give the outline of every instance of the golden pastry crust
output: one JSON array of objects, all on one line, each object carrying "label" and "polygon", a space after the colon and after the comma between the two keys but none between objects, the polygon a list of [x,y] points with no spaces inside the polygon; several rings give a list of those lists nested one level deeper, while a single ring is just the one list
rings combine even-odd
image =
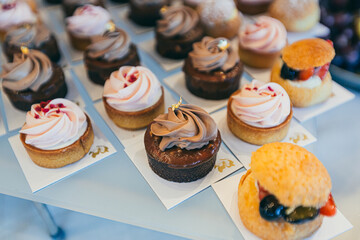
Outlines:
[{"label": "golden pastry crust", "polygon": [[326,169],[320,161],[311,153],[304,148],[294,144],[277,142],[264,145],[256,151],[252,153],[251,162],[250,166],[255,177],[264,189],[275,195],[281,204],[288,207],[307,206],[320,208],[326,204],[331,188],[331,179]]},{"label": "golden pastry crust", "polygon": [[94,139],[94,135],[92,126],[89,118],[86,114],[87,128],[82,136],[76,141],[72,144],[66,147],[60,149],[50,150],[46,150],[40,149],[34,146],[25,143],[26,134],[20,133],[20,139],[26,150],[33,162],[39,166],[47,168],[59,168],[73,163],[78,161],[84,157],[89,151],[93,143]]},{"label": "golden pastry crust", "polygon": [[293,114],[292,107],[290,113],[286,119],[280,124],[276,126],[268,128],[262,128],[251,126],[245,123],[238,118],[233,112],[231,106],[233,100],[232,96],[237,94],[242,90],[238,90],[232,94],[229,99],[227,107],[227,123],[230,130],[235,136],[246,142],[257,145],[262,145],[267,143],[280,141],[285,138],[288,132]]},{"label": "golden pastry crust", "polygon": [[146,126],[152,122],[154,118],[161,114],[165,112],[164,94],[164,90],[161,86],[162,94],[160,98],[154,105],[147,108],[139,111],[129,112],[121,111],[114,108],[109,105],[106,100],[106,97],[103,97],[103,102],[107,113],[111,120],[119,127],[124,128],[130,130],[134,130],[146,127]]},{"label": "golden pastry crust", "polygon": [[270,6],[268,11],[270,16],[279,20],[282,22],[288,31],[298,32],[307,31],[313,27],[319,22],[320,18],[320,8],[317,0],[299,0],[295,1],[283,0],[275,0]]},{"label": "golden pastry crust", "polygon": [[274,52],[264,53],[244,48],[240,43],[239,45],[239,56],[242,62],[247,65],[251,67],[258,68],[269,68],[273,66],[276,61],[280,56],[282,51],[281,50]]},{"label": "golden pastry crust", "polygon": [[313,220],[302,224],[291,224],[284,221],[283,220],[270,222],[261,217],[259,211],[259,194],[255,184],[256,179],[252,171],[243,176],[238,187],[238,206],[240,217],[245,227],[258,236],[263,239],[278,240],[303,239],[313,234],[322,224],[323,217],[321,214]]},{"label": "golden pastry crust", "polygon": [[295,42],[292,44],[284,47],[282,54],[282,59],[287,65],[289,67],[296,70],[304,70],[315,67],[319,67],[331,62],[335,55],[335,51],[332,45],[326,41],[322,39],[316,38],[306,39]]},{"label": "golden pastry crust", "polygon": [[276,62],[272,69],[270,81],[278,84],[282,86],[286,90],[294,107],[306,107],[314,105],[323,102],[328,99],[331,95],[332,91],[332,79],[329,71],[322,81],[321,85],[313,88],[298,87],[291,84],[289,80],[283,79],[280,75],[282,65],[282,61],[278,60],[280,61]]}]

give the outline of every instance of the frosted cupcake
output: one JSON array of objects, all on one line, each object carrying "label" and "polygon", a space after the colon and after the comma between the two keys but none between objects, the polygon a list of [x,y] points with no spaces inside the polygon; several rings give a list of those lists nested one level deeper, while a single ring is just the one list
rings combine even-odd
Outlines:
[{"label": "frosted cupcake", "polygon": [[248,25],[240,32],[239,37],[239,54],[242,61],[247,65],[252,67],[261,68],[270,68],[280,56],[282,49],[286,46],[287,42],[287,33],[285,28],[283,24],[279,21],[273,18],[265,16],[260,16],[262,17],[257,18],[255,23],[252,23]]},{"label": "frosted cupcake", "polygon": [[111,120],[119,127],[132,130],[145,127],[154,120],[153,119],[164,112],[164,91],[157,78],[149,69],[140,66],[134,67],[128,66],[124,66],[117,71],[113,72],[108,80],[106,81],[104,86],[103,101],[106,111]]},{"label": "frosted cupcake", "polygon": [[94,135],[90,119],[76,104],[66,99],[59,98],[54,100],[32,105],[31,110],[27,112],[25,124],[20,131],[20,138],[22,143],[33,162],[42,167],[51,168],[59,168],[78,161],[85,156],[90,149],[94,139]]},{"label": "frosted cupcake", "polygon": [[110,13],[102,7],[90,5],[84,5],[84,6],[77,8],[73,16],[66,18],[66,29],[72,45],[76,49],[81,51],[85,51],[86,47],[91,44],[91,38],[103,35],[107,30],[113,26],[111,19]]},{"label": "frosted cupcake", "polygon": [[281,141],[287,134],[290,124],[292,116],[292,109],[289,97],[285,90],[280,85],[272,83],[265,83],[254,79],[250,84],[245,84],[241,89],[232,94],[228,102],[227,111],[227,119],[228,127],[235,136],[246,142],[257,145],[261,145],[272,142]]}]

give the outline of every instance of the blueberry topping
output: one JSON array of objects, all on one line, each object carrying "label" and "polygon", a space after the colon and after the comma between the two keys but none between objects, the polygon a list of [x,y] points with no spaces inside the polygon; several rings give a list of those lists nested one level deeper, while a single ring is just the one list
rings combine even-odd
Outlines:
[{"label": "blueberry topping", "polygon": [[263,218],[269,221],[273,221],[279,219],[282,215],[284,208],[278,201],[274,195],[268,195],[261,200],[259,208],[260,214]]},{"label": "blueberry topping", "polygon": [[318,216],[320,211],[317,209],[313,207],[305,207],[299,206],[301,207],[298,207],[292,212],[288,215],[285,213],[287,211],[284,211],[284,213],[283,217],[285,221],[294,224],[299,224],[304,223],[308,221],[312,220]]},{"label": "blueberry topping", "polygon": [[283,79],[294,80],[297,76],[299,72],[295,70],[290,68],[284,63],[281,69],[281,74],[280,74]]}]

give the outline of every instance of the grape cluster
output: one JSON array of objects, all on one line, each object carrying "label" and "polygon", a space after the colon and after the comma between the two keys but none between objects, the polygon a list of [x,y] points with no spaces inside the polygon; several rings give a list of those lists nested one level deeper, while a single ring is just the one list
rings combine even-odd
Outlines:
[{"label": "grape cluster", "polygon": [[332,62],[332,64],[356,73],[360,73],[360,4],[360,0],[320,0],[321,12],[321,23],[330,28],[330,34],[329,38],[333,41],[336,55]]}]

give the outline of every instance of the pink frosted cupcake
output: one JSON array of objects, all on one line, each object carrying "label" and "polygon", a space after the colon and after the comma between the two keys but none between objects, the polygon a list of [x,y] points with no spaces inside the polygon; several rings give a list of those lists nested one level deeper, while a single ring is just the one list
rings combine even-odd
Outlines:
[{"label": "pink frosted cupcake", "polygon": [[104,86],[103,101],[106,111],[111,120],[119,127],[132,130],[145,127],[154,120],[153,119],[164,112],[164,92],[157,77],[147,68],[139,66],[138,67],[124,66],[117,71],[113,72],[108,80],[106,81]]},{"label": "pink frosted cupcake", "polygon": [[227,119],[228,127],[235,136],[246,142],[257,145],[261,145],[272,142],[281,141],[287,134],[290,124],[292,116],[292,109],[289,97],[285,90],[280,85],[272,83],[265,83],[254,79],[250,84],[245,84],[241,89],[232,94],[228,102],[227,113]]},{"label": "pink frosted cupcake", "polygon": [[77,8],[73,16],[66,18],[66,27],[71,43],[74,48],[78,50],[83,51],[91,44],[91,39],[97,36],[101,36],[108,30],[114,27],[114,25],[111,19],[110,13],[102,7],[90,5],[84,5],[84,6]]},{"label": "pink frosted cupcake", "polygon": [[0,4],[0,40],[3,41],[8,30],[13,27],[22,25],[27,23],[32,24],[37,22],[37,17],[26,2],[22,1],[9,1],[8,3]]},{"label": "pink frosted cupcake", "polygon": [[284,26],[281,22],[276,19],[266,16],[262,16],[257,18],[255,23],[252,23],[248,25],[240,32],[239,37],[239,54],[242,61],[247,65],[258,68],[268,68],[272,66],[279,57],[283,48],[287,43],[287,34],[286,30]]}]

